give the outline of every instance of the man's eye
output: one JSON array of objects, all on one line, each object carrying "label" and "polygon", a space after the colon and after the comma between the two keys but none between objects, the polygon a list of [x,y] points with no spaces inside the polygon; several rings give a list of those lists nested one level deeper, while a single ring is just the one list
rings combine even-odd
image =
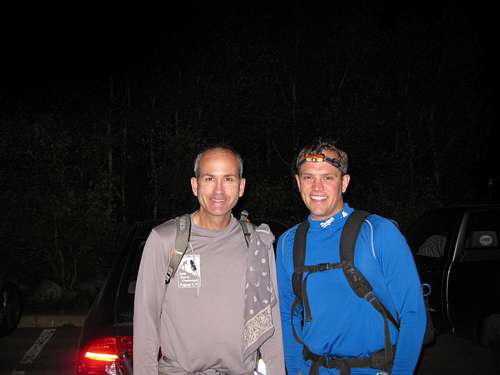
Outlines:
[{"label": "man's eye", "polygon": [[313,178],[311,176],[307,175],[303,175],[302,178],[303,181],[309,181]]},{"label": "man's eye", "polygon": [[226,177],[225,180],[227,182],[233,182],[234,180],[234,178],[232,177]]},{"label": "man's eye", "polygon": [[206,182],[210,182],[214,180],[214,179],[215,178],[211,177],[208,176],[204,178],[205,183]]},{"label": "man's eye", "polygon": [[324,180],[327,181],[332,181],[334,180],[334,176],[328,175],[329,176],[324,176]]}]

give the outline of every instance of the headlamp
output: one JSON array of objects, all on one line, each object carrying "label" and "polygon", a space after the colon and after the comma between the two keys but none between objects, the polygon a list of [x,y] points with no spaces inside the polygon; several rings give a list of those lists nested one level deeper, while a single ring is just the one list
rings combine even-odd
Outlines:
[{"label": "headlamp", "polygon": [[329,163],[340,170],[343,174],[347,174],[347,169],[345,165],[343,165],[341,161],[338,159],[327,157],[325,154],[321,153],[306,153],[303,158],[297,162],[297,170],[303,163],[308,162],[327,162]]}]

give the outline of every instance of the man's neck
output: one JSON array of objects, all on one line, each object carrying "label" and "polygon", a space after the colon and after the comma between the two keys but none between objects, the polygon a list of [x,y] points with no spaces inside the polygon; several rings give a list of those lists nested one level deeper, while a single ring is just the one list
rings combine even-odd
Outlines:
[{"label": "man's neck", "polygon": [[201,210],[197,210],[192,216],[193,223],[197,226],[203,228],[211,230],[220,230],[225,228],[229,225],[231,218],[231,214],[229,213],[223,216],[215,216],[209,215],[205,212]]}]

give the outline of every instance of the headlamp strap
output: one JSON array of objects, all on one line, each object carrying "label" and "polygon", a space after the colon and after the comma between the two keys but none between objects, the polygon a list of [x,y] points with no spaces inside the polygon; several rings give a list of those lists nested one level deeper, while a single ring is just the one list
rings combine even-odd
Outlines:
[{"label": "headlamp strap", "polygon": [[340,170],[341,172],[345,174],[346,172],[345,168],[342,164],[340,160],[333,158],[331,158],[324,155],[326,154],[320,153],[307,153],[309,154],[305,154],[303,159],[297,164],[297,167],[300,167],[303,163],[307,161],[310,162],[327,162],[329,163]]}]

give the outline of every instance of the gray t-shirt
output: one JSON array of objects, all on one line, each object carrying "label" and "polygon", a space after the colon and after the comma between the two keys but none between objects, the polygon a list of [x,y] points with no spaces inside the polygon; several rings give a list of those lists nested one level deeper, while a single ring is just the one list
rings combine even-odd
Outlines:
[{"label": "gray t-shirt", "polygon": [[[221,230],[207,230],[193,224],[188,248],[174,277],[165,290],[164,278],[175,235],[175,227],[171,221],[163,224],[169,226],[160,231],[168,235],[160,237],[158,229],[152,231],[145,245],[136,285],[134,321],[134,374],[158,374],[158,344],[164,357],[159,364],[161,373],[178,374],[217,371],[229,374],[251,374],[256,365],[256,353],[244,359],[242,355],[242,329],[244,322],[244,303],[245,277],[247,266],[247,248],[239,222],[232,217],[229,225]],[[273,317],[276,333],[259,349],[271,375],[284,374],[281,329],[278,304],[273,307]],[[269,255],[273,284],[276,292],[274,253],[270,242]]]}]

